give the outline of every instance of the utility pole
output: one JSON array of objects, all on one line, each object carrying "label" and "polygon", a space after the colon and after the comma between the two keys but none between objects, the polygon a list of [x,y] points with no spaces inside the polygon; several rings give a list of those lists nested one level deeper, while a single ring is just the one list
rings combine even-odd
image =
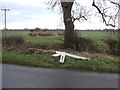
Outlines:
[{"label": "utility pole", "polygon": [[9,9],[3,8],[0,10],[4,11],[5,14],[4,15],[5,20],[4,18],[5,21],[5,28],[3,29],[7,30],[6,25],[6,11],[11,11]]},{"label": "utility pole", "polygon": [[[119,40],[120,36],[119,34],[120,32],[120,12],[118,14],[118,40]],[[120,51],[120,47],[118,47],[118,52],[117,50],[118,54]],[[118,45],[120,45],[119,41],[118,42]],[[119,0],[119,4],[120,2],[120,0]],[[120,10],[120,6],[119,9]]]}]

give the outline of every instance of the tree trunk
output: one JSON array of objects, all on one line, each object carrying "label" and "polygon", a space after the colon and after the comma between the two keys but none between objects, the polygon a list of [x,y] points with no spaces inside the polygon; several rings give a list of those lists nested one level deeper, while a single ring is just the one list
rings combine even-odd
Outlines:
[{"label": "tree trunk", "polygon": [[63,15],[65,28],[64,37],[64,44],[65,48],[73,48],[73,43],[74,45],[73,41],[74,39],[73,40],[74,36],[74,25],[72,21],[71,15],[71,11],[73,4],[73,2],[61,2],[61,4],[63,11]]}]

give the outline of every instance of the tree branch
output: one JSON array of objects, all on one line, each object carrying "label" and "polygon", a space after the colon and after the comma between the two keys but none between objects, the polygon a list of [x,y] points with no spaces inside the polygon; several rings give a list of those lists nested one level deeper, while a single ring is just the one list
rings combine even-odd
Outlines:
[{"label": "tree branch", "polygon": [[72,22],[74,22],[76,20],[81,20],[79,19],[84,18],[87,22],[87,18],[84,16],[83,16],[76,18],[72,17]]},{"label": "tree branch", "polygon": [[120,3],[117,3],[113,1],[109,0],[109,2],[116,5],[120,8]]},{"label": "tree branch", "polygon": [[114,27],[116,26],[112,24],[108,24],[106,21],[105,16],[104,18],[105,14],[101,12],[100,8],[95,4],[95,0],[93,0],[92,6],[96,8],[101,15],[104,23],[107,25],[105,26],[110,26]]}]

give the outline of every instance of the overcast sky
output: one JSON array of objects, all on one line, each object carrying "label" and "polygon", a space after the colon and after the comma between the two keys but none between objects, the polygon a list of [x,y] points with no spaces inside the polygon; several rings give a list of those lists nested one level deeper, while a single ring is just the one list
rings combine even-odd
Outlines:
[{"label": "overcast sky", "polygon": [[[64,28],[64,24],[62,22],[62,18],[61,20],[62,14],[57,13],[53,12],[47,8],[49,7],[49,6],[45,4],[46,0],[0,0],[0,8],[9,8],[10,10],[11,11],[7,11],[7,28],[10,29],[14,29],[35,28],[37,27],[45,29],[44,28],[52,29],[61,28],[65,29]],[[91,22],[85,22],[81,23],[77,21],[75,23],[75,29],[99,29],[108,28],[110,27],[106,27],[99,18],[95,18],[95,16],[93,20],[93,17]],[[0,29],[3,29],[4,27],[4,13],[1,9],[0,11]],[[92,4],[91,0],[88,1],[90,1],[89,3],[84,1],[85,2],[81,2],[84,4],[88,6]]]}]

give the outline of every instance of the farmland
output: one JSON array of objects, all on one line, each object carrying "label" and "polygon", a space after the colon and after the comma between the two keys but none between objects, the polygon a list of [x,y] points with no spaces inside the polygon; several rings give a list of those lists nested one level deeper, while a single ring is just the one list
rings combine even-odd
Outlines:
[{"label": "farmland", "polygon": [[[58,33],[63,33],[63,31],[54,31],[56,32],[52,31],[49,31],[49,32],[54,34],[54,36],[46,36],[48,37],[43,36],[39,36],[31,37],[27,34],[31,33],[28,31],[5,31],[7,32],[3,32],[2,35],[3,37],[10,36],[14,36],[19,37],[19,36],[23,37],[26,42],[28,42],[38,45],[43,45],[50,44],[48,45],[53,44],[58,44],[63,43],[63,36],[60,36],[56,34]],[[81,37],[89,38],[94,41],[95,46],[96,46],[101,49],[104,50],[108,49],[108,47],[104,41],[102,40],[110,38],[111,40],[111,38],[117,40],[118,38],[118,33],[108,32],[104,32],[100,31],[102,32],[94,31],[89,32],[87,31],[78,31],[78,35]]]},{"label": "farmland", "polygon": [[[79,37],[86,38],[88,38],[92,40],[94,45],[100,50],[100,53],[96,52],[83,51],[81,52],[74,50],[65,50],[63,46],[63,39],[64,41],[63,35],[58,35],[58,33],[63,33],[63,31],[50,31],[42,32],[44,31],[38,32],[31,32],[38,35],[32,36],[29,35],[30,31],[3,31],[2,34],[3,40],[7,37],[22,37],[24,41],[24,43],[16,45],[10,44],[12,45],[7,45],[3,43],[3,55],[2,60],[3,58],[3,63],[7,63],[23,65],[30,66],[42,67],[57,68],[73,69],[78,70],[85,70],[96,71],[109,72],[113,72],[117,73],[118,71],[118,64],[119,60],[118,60],[117,56],[111,55],[105,52],[109,50],[109,46],[108,45],[104,40],[108,39],[117,40],[118,38],[118,33],[98,31],[77,31]],[[69,52],[75,54],[77,54],[81,56],[89,57],[90,59],[90,61],[86,61],[78,60],[68,57],[67,57],[65,62],[64,64],[60,64],[59,62],[59,58],[52,57],[52,53],[40,53],[42,54],[34,53],[25,53],[29,48],[35,48],[47,50],[56,50]],[[40,36],[39,33],[51,33],[54,35],[48,36]],[[14,43],[15,42],[11,40],[11,41],[12,42]],[[10,49],[11,48],[13,49]],[[23,52],[24,51],[24,54]]]}]

